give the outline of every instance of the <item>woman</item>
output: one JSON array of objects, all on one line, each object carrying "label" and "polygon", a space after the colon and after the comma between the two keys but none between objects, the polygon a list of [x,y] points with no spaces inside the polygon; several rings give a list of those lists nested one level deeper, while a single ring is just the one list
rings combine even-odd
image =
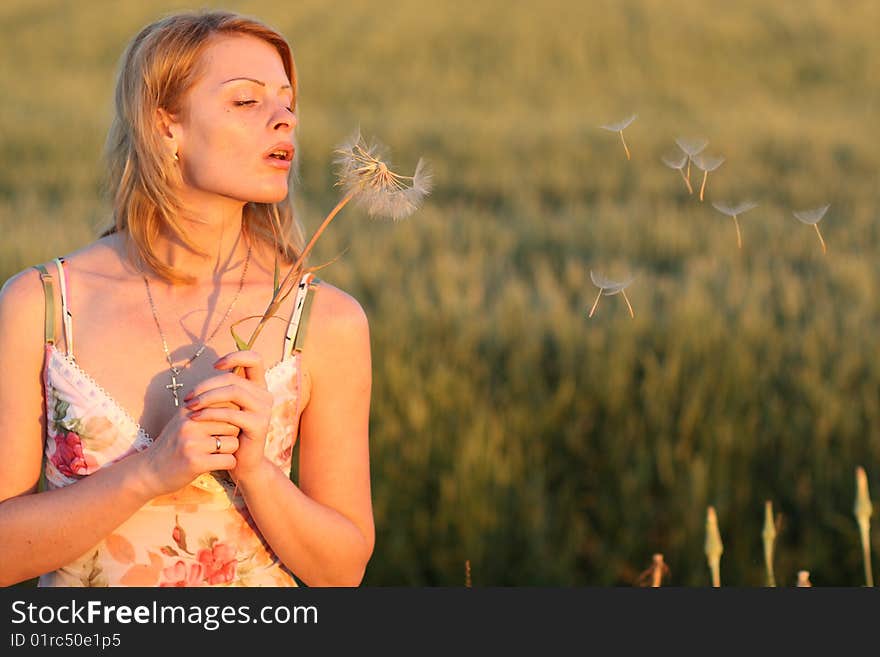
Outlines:
[{"label": "woman", "polygon": [[[229,325],[264,312],[272,295],[276,256],[284,273],[303,248],[288,204],[288,176],[294,149],[296,76],[288,45],[278,33],[254,20],[222,11],[173,15],[144,28],[124,53],[116,88],[116,113],[107,149],[115,222],[98,240],[61,259],[19,273],[4,285],[0,298],[0,398],[0,583],[7,586],[39,575],[42,586],[110,586],[297,585],[293,575],[308,585],[359,585],[374,546],[368,451],[368,421],[371,378],[368,324],[359,303],[345,293],[307,274],[264,329],[250,350],[234,350]],[[291,450],[299,438],[299,484],[290,480]],[[253,318],[235,327],[247,339],[257,322]]]}]

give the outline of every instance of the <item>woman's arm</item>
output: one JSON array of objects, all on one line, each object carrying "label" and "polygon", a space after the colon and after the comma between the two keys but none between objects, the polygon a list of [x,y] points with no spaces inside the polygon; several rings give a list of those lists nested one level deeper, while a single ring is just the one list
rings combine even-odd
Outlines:
[{"label": "woman's arm", "polygon": [[10,279],[0,291],[0,538],[0,586],[8,586],[56,569],[78,558],[108,535],[153,497],[180,488],[200,473],[235,466],[235,458],[229,454],[210,454],[214,442],[209,435],[228,426],[190,421],[184,408],[171,419],[150,449],[132,455],[60,489],[37,493],[45,431],[44,402],[41,377],[44,354],[43,345],[45,306],[42,284],[36,271],[28,270]]},{"label": "woman's arm", "polygon": [[332,286],[323,283],[315,294],[304,351],[304,370],[311,379],[311,395],[302,416],[299,454],[299,487],[283,472],[265,459],[261,468],[239,479],[239,486],[257,526],[279,558],[309,586],[357,586],[361,581],[375,544],[371,496],[368,439],[371,374],[369,331],[366,316],[357,301]]},{"label": "woman's arm", "polygon": [[0,536],[0,585],[7,586],[53,570],[77,558],[108,534],[148,500],[134,468],[124,462],[96,473],[62,489],[36,494],[40,474],[45,427],[44,406],[41,377],[44,354],[43,344],[45,307],[42,284],[36,271],[28,270],[10,279],[0,292]]}]

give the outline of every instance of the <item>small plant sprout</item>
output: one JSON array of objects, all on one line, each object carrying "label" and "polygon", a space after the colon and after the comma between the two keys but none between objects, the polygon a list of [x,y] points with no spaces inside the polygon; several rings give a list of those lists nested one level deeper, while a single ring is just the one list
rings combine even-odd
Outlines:
[{"label": "small plant sprout", "polygon": [[669,567],[665,564],[663,555],[660,553],[653,554],[652,563],[652,571],[651,586],[655,588],[661,587],[663,576],[669,574]]},{"label": "small plant sprout", "polygon": [[810,580],[810,572],[807,570],[800,570],[797,575],[797,580],[796,587],[812,587],[812,584]]},{"label": "small plant sprout", "polygon": [[864,468],[860,466],[856,468],[856,498],[854,511],[860,530],[866,582],[866,586],[873,587],[870,546],[870,520],[872,513],[872,504],[869,494],[867,477]]},{"label": "small plant sprout", "polygon": [[630,314],[634,319],[634,312],[625,292],[625,288],[635,279],[631,277],[623,281],[615,281],[608,279],[602,274],[596,273],[591,270],[590,275],[593,284],[600,288],[595,301],[589,313],[588,317],[592,317],[602,295],[609,296],[621,293],[629,309]]},{"label": "small plant sprout", "polygon": [[757,207],[757,203],[751,202],[743,202],[737,205],[721,202],[712,202],[714,208],[723,214],[732,218],[736,228],[737,240],[738,248],[742,249],[742,241],[741,232],[737,217],[746,212]]},{"label": "small plant sprout", "polygon": [[669,575],[669,569],[664,560],[663,554],[659,553],[655,553],[652,558],[652,562],[650,566],[640,574],[637,581],[637,585],[643,587],[661,587],[663,578]]},{"label": "small plant sprout", "polygon": [[720,587],[720,562],[723,551],[723,545],[719,531],[716,512],[713,506],[709,506],[707,510],[706,529],[705,552],[711,573],[713,587]]},{"label": "small plant sprout", "polygon": [[680,149],[687,155],[687,162],[686,179],[690,188],[690,165],[693,158],[703,151],[708,144],[708,140],[703,139],[683,138],[676,138],[675,140]]},{"label": "small plant sprout", "polygon": [[725,159],[722,155],[717,157],[709,156],[700,153],[691,158],[695,166],[704,173],[700,191],[700,201],[704,201],[704,195],[708,174],[717,169],[724,163]]},{"label": "small plant sprout", "polygon": [[826,244],[822,236],[817,223],[822,219],[830,207],[830,205],[826,205],[821,207],[800,211],[794,211],[793,214],[798,220],[805,224],[812,225],[815,229],[819,239],[824,254],[827,253]]},{"label": "small plant sprout", "polygon": [[627,160],[631,160],[631,155],[624,138],[623,131],[625,129],[636,119],[637,114],[633,114],[628,117],[619,121],[612,123],[599,126],[603,129],[613,132],[617,132],[620,136],[621,141],[625,150]]},{"label": "small plant sprout", "polygon": [[689,194],[693,195],[693,189],[687,176],[685,175],[684,170],[685,166],[689,163],[689,156],[685,153],[675,153],[677,154],[665,155],[661,157],[662,162],[668,167],[672,169],[678,170],[683,180],[687,187]]},{"label": "small plant sprout", "polygon": [[769,587],[775,587],[776,583],[773,566],[773,557],[777,532],[773,517],[772,501],[768,500],[765,503],[765,517],[762,535],[764,550],[766,573],[766,585]]}]

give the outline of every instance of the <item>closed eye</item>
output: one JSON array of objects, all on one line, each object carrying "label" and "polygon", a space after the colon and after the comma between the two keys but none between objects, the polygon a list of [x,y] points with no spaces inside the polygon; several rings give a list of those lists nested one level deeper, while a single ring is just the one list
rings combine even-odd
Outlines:
[{"label": "closed eye", "polygon": [[[245,106],[257,103],[259,101],[253,100],[248,100],[244,101],[234,101],[235,106]],[[293,107],[285,107],[289,112],[294,113]]]}]

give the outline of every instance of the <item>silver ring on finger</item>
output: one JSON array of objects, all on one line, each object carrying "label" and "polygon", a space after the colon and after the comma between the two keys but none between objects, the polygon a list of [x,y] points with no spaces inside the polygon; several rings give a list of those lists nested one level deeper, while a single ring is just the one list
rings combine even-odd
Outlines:
[{"label": "silver ring on finger", "polygon": [[215,440],[215,448],[213,452],[211,453],[217,454],[221,452],[222,448],[222,441],[220,436],[214,436]]}]

